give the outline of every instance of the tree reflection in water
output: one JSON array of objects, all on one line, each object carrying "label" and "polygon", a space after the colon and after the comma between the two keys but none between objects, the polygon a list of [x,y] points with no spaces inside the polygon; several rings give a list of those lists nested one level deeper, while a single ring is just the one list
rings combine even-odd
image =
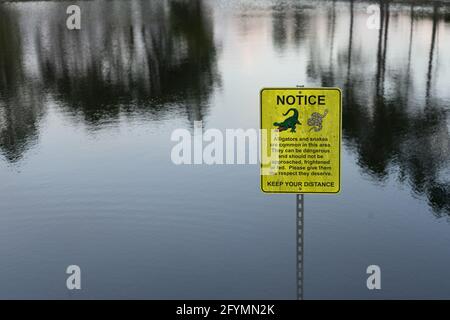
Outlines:
[{"label": "tree reflection in water", "polygon": [[[64,15],[60,15],[58,4],[32,8],[34,15],[27,15],[23,7],[0,4],[0,149],[9,162],[16,162],[38,137],[39,120],[45,112],[46,100],[57,100],[60,107],[74,119],[96,128],[106,122],[117,122],[120,116],[160,118],[173,111],[168,106],[177,105],[177,113],[184,115],[191,121],[203,119],[213,89],[220,84],[212,18],[202,1],[173,0],[165,1],[108,1],[108,15],[104,14],[105,1],[81,2],[86,11],[82,34],[65,30]],[[437,216],[450,213],[450,185],[448,173],[450,167],[449,126],[449,100],[438,90],[447,79],[449,70],[439,68],[441,49],[449,49],[440,30],[449,27],[449,4],[437,2],[404,1],[400,4],[390,1],[364,2],[350,1],[313,2],[318,8],[282,1],[270,6],[272,23],[271,41],[279,53],[292,47],[307,53],[298,58],[307,61],[306,73],[311,83],[344,88],[343,133],[345,147],[355,153],[362,171],[376,181],[382,182],[393,176],[410,185],[417,195],[425,195]],[[376,3],[380,9],[380,29],[370,33],[365,27],[367,5]],[[399,27],[405,20],[408,28],[403,37]],[[417,51],[420,46],[427,46],[427,58]],[[326,32],[317,33],[317,27],[326,24]],[[369,33],[374,40],[373,46],[365,41]]]},{"label": "tree reflection in water", "polygon": [[160,118],[168,111],[167,105],[177,105],[183,108],[179,113],[185,114],[190,121],[203,120],[206,106],[213,87],[219,83],[216,67],[216,52],[213,35],[213,30],[209,15],[201,0],[191,1],[173,0],[166,2],[155,1],[109,2],[99,1],[78,3],[83,11],[82,32],[70,31],[65,28],[65,15],[60,14],[64,6],[54,2],[38,7],[31,3],[33,15],[29,16],[19,7],[0,4],[0,91],[0,110],[1,150],[9,162],[17,161],[38,135],[38,122],[45,107],[44,98],[57,100],[59,105],[77,121],[82,121],[94,128],[106,122],[115,122],[122,115]]}]

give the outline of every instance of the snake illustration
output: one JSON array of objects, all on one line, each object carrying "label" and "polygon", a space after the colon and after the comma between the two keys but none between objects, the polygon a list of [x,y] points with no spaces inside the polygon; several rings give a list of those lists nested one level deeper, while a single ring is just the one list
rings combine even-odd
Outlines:
[{"label": "snake illustration", "polygon": [[317,112],[312,113],[311,117],[308,119],[307,124],[312,127],[311,128],[309,131],[315,130],[313,131],[317,132],[321,131],[323,127],[322,125],[323,117],[324,119],[328,112],[328,111],[326,108],[323,115]]}]

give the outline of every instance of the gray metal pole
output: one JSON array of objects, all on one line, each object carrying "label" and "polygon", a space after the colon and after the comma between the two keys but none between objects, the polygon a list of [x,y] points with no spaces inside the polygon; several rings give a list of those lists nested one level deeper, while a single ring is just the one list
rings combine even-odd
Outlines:
[{"label": "gray metal pole", "polygon": [[297,293],[297,300],[303,300],[304,273],[304,267],[303,263],[304,253],[304,194],[296,194],[296,211],[297,233]]},{"label": "gray metal pole", "polygon": [[[297,300],[303,300],[304,276],[304,263],[303,265],[304,257],[304,194],[296,194],[296,211],[297,237],[296,241],[297,253],[297,264],[296,268],[297,272]],[[304,87],[304,85],[296,85],[296,87],[300,88]]]}]

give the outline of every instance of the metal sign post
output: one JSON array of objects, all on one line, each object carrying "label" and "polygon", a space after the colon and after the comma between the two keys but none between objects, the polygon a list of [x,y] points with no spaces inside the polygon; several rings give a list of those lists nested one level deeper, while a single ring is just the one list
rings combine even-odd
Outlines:
[{"label": "metal sign post", "polygon": [[274,194],[281,193],[289,193],[296,194],[296,221],[297,225],[296,246],[297,296],[298,300],[303,300],[304,273],[304,194],[310,193],[319,194],[337,194],[340,190],[341,152],[342,95],[340,88],[328,88],[324,87],[306,88],[300,84],[293,88],[263,88],[260,92],[260,127],[268,136],[261,145],[261,159],[270,154],[269,161],[261,162],[260,187],[262,192]]},{"label": "metal sign post", "polygon": [[[296,229],[297,233],[296,237],[296,241],[297,253],[296,251],[297,261],[296,269],[297,271],[297,300],[303,300],[304,276],[304,223],[304,194],[296,194],[296,223],[297,227]],[[304,85],[297,85],[296,87],[300,88],[304,87]]]},{"label": "metal sign post", "polygon": [[297,259],[296,271],[297,275],[297,300],[303,300],[304,273],[304,264],[303,266],[304,258],[304,198],[304,194],[296,194],[296,217],[297,233],[296,237]]}]

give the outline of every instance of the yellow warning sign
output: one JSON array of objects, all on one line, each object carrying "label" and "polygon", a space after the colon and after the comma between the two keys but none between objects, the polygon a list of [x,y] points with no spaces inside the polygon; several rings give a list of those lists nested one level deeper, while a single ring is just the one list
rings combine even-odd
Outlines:
[{"label": "yellow warning sign", "polygon": [[261,188],[263,192],[270,193],[339,193],[340,187],[341,111],[342,104],[341,91],[337,88],[266,88],[261,90]]}]

